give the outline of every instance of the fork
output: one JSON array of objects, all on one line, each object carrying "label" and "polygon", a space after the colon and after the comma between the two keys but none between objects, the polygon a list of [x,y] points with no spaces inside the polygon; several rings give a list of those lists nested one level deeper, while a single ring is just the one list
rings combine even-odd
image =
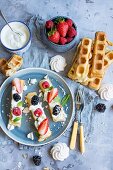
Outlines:
[{"label": "fork", "polygon": [[78,112],[81,108],[82,104],[81,106],[81,101],[80,94],[78,93],[80,93],[78,89],[76,96],[75,101],[77,112],[76,110],[75,118],[74,122],[73,127],[71,138],[70,143],[70,149],[73,149],[71,150],[75,149],[77,136],[78,124]]},{"label": "fork", "polygon": [[80,130],[79,128],[80,132],[80,152],[83,154],[85,151],[84,138],[84,130],[82,120],[82,113],[84,106],[83,92],[84,91],[80,92],[82,91],[79,92],[81,100],[81,105],[80,118]]}]

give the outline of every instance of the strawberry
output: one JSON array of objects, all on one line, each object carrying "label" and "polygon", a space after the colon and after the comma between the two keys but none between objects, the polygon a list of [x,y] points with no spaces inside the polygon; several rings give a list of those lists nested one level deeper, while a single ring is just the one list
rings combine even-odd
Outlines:
[{"label": "strawberry", "polygon": [[54,24],[53,21],[49,20],[47,22],[46,20],[46,25],[45,25],[47,29],[49,29],[53,28]]},{"label": "strawberry", "polygon": [[20,108],[16,107],[14,107],[12,113],[16,116],[20,116],[21,115],[21,111]]},{"label": "strawberry", "polygon": [[59,19],[58,21],[57,28],[58,32],[59,32],[61,37],[65,37],[67,33],[68,29],[68,25],[65,21],[64,19]]},{"label": "strawberry", "polygon": [[67,19],[66,22],[70,28],[71,26],[72,28],[73,22],[71,19]]},{"label": "strawberry", "polygon": [[67,36],[72,38],[73,37],[77,35],[77,32],[74,27],[69,27],[67,34]]},{"label": "strawberry", "polygon": [[48,118],[47,118],[43,120],[40,124],[38,128],[38,133],[41,135],[45,135],[48,130],[49,125],[48,122]]},{"label": "strawberry", "polygon": [[57,88],[53,88],[49,93],[48,91],[47,99],[48,103],[52,103],[51,102],[58,94],[58,89]]},{"label": "strawberry", "polygon": [[42,110],[39,108],[38,108],[34,111],[34,115],[37,117],[41,116],[42,114]]},{"label": "strawberry", "polygon": [[12,82],[12,85],[16,87],[17,92],[20,93],[22,92],[21,82],[19,78],[15,78]]},{"label": "strawberry", "polygon": [[42,84],[42,87],[45,89],[50,87],[50,84],[46,81],[45,80]]},{"label": "strawberry", "polygon": [[59,32],[55,29],[52,29],[48,34],[48,39],[52,42],[57,44],[59,41],[60,36]]},{"label": "strawberry", "polygon": [[70,43],[73,39],[74,38],[68,37],[67,38],[67,43]]},{"label": "strawberry", "polygon": [[59,44],[64,45],[67,43],[67,39],[63,37],[60,37]]}]

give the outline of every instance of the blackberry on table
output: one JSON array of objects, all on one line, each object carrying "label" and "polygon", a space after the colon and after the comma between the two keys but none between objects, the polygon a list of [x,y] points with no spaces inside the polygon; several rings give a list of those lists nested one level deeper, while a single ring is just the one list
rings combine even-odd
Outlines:
[{"label": "blackberry on table", "polygon": [[37,105],[39,101],[39,99],[37,95],[34,95],[31,100],[31,104],[33,105]]},{"label": "blackberry on table", "polygon": [[21,98],[21,97],[18,93],[14,93],[16,94],[13,94],[13,98],[17,103]]},{"label": "blackberry on table", "polygon": [[102,103],[100,103],[96,105],[95,109],[99,112],[105,112],[106,108],[106,105]]},{"label": "blackberry on table", "polygon": [[61,109],[62,108],[58,105],[56,105],[53,109],[53,115],[58,115],[60,113]]},{"label": "blackberry on table", "polygon": [[36,166],[39,166],[41,163],[41,156],[36,155],[34,156],[33,157],[33,161]]}]

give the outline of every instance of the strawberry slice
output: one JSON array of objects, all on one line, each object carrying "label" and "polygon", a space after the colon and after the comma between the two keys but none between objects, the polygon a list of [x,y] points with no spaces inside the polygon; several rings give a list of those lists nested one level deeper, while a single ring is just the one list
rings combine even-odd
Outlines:
[{"label": "strawberry slice", "polygon": [[52,103],[51,102],[58,94],[58,89],[57,88],[53,88],[49,93],[48,91],[47,99],[48,103]]},{"label": "strawberry slice", "polygon": [[23,91],[23,80],[22,82],[19,78],[15,78],[12,82],[12,85],[16,87],[17,92],[20,93]]},{"label": "strawberry slice", "polygon": [[49,125],[48,122],[48,118],[47,118],[43,120],[40,124],[38,128],[38,133],[41,135],[45,135],[48,130]]}]

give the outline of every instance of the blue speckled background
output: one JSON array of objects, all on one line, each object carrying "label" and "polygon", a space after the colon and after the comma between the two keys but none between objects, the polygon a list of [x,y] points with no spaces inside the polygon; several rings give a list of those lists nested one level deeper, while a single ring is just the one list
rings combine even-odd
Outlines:
[{"label": "blue speckled background", "polygon": [[[51,157],[49,153],[50,149],[55,142],[53,143],[39,148],[35,147],[31,147],[29,148],[25,146],[19,145],[11,140],[6,136],[2,130],[0,130],[0,170],[42,170],[43,168],[48,166],[52,170],[113,170],[113,109],[110,107],[113,105],[113,101],[106,102],[107,109],[105,113],[98,113],[94,111],[94,105],[99,99],[96,93],[84,87],[86,105],[83,114],[83,120],[85,128],[85,141],[86,151],[84,155],[81,155],[78,150],[70,151],[70,156],[66,161],[62,162],[54,161]],[[23,68],[32,67],[43,67],[49,69],[49,59],[57,53],[50,50],[45,46],[41,43],[39,34],[40,30],[40,25],[46,20],[57,15],[64,15],[69,17],[74,20],[78,27],[79,35],[78,40],[83,37],[86,36],[93,38],[96,31],[106,31],[109,40],[113,42],[113,1],[111,0],[106,1],[96,0],[67,0],[63,1],[59,0],[45,0],[41,1],[37,0],[0,0],[0,9],[2,9],[7,17],[9,21],[15,19],[25,21],[29,25],[32,32],[32,44],[30,49],[26,53],[22,55],[24,59],[24,63]],[[68,83],[71,88],[73,95],[79,85],[79,84],[73,82],[66,77],[68,71],[75,51],[75,47],[72,50],[66,53],[62,54],[66,59],[68,65],[65,70],[65,72],[60,73]],[[42,154],[42,164],[38,167],[34,166],[31,159],[34,154]],[[113,66],[110,66],[105,75],[104,82],[109,82],[113,83]],[[67,143],[69,145],[71,126],[68,130],[58,141]],[[0,44],[0,57],[4,57],[9,58],[10,54],[3,49]],[[5,78],[1,73],[0,76],[0,83],[2,83]],[[0,17],[0,30],[3,26],[4,22]]]}]

